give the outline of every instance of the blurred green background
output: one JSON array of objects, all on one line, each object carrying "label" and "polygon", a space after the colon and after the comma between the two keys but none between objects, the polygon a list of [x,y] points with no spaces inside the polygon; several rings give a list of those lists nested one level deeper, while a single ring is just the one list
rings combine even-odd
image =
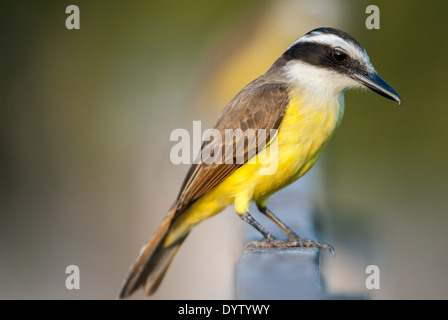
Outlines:
[{"label": "blurred green background", "polygon": [[[129,266],[136,258],[139,248],[155,230],[176,196],[188,166],[174,166],[169,159],[171,131],[176,128],[192,129],[192,120],[202,120],[203,129],[211,126],[222,108],[242,86],[266,70],[288,45],[310,30],[320,26],[333,26],[349,32],[365,47],[377,71],[402,97],[402,107],[370,92],[347,92],[345,119],[313,170],[320,170],[323,183],[316,202],[325,221],[326,239],[338,249],[336,259],[324,259],[323,272],[331,293],[360,293],[372,298],[401,299],[448,299],[448,235],[446,231],[448,207],[448,124],[446,79],[448,42],[448,3],[444,1],[292,1],[227,0],[153,1],[3,1],[0,7],[0,299],[103,299],[115,298]],[[241,222],[230,210],[199,225],[185,243],[155,298],[225,299],[233,297],[233,272],[242,247]],[[381,269],[381,289],[374,292],[365,289],[365,267],[372,263]],[[65,289],[65,267],[72,264],[78,265],[81,273],[81,290]],[[81,30],[67,30],[65,7],[78,4],[81,15]],[[367,30],[365,7],[375,3],[380,9],[380,30]]]}]

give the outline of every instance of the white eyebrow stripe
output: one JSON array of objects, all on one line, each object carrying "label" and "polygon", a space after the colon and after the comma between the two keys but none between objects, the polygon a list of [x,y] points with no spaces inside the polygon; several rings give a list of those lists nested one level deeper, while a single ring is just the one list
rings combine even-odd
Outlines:
[{"label": "white eyebrow stripe", "polygon": [[352,57],[360,61],[364,61],[368,64],[370,61],[368,56],[364,49],[360,49],[359,47],[354,44],[350,42],[345,40],[338,36],[333,34],[326,34],[318,32],[314,32],[306,35],[302,37],[296,41],[290,46],[292,46],[300,42],[312,42],[324,44],[333,47],[339,47],[344,50]]}]

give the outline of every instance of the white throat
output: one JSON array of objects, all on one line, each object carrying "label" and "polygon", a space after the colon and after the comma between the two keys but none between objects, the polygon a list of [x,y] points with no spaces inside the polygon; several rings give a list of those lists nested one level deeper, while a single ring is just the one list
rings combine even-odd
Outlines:
[{"label": "white throat", "polygon": [[362,87],[357,81],[337,72],[323,68],[317,67],[301,61],[295,60],[290,60],[283,68],[284,73],[294,89],[305,92],[323,99],[339,99],[341,94],[348,88]]}]

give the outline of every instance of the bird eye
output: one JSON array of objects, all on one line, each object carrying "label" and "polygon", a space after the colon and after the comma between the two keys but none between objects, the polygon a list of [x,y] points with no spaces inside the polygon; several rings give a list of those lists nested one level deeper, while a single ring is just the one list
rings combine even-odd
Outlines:
[{"label": "bird eye", "polygon": [[335,61],[340,63],[346,61],[347,59],[347,54],[339,50],[335,50],[332,55],[332,56]]}]

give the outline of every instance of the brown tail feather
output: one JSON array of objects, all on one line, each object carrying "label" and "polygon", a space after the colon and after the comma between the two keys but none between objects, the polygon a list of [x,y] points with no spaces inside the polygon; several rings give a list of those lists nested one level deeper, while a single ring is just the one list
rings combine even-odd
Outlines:
[{"label": "brown tail feather", "polygon": [[140,287],[142,287],[145,294],[150,295],[154,293],[160,284],[167,270],[175,255],[178,251],[186,236],[178,241],[174,244],[168,247],[163,246],[164,241],[167,236],[175,214],[175,210],[171,210],[167,215],[154,236],[142,249],[140,255],[130,271],[118,296],[121,299],[125,298],[129,296]]}]

